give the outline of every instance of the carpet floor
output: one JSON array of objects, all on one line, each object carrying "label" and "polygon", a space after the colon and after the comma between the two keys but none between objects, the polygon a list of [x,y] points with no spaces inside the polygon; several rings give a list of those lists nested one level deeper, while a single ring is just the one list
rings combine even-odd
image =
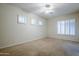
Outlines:
[{"label": "carpet floor", "polygon": [[[6,48],[0,50],[0,55],[3,56],[65,56],[69,54],[67,54],[68,50],[69,49],[64,48],[70,46],[67,44],[74,44],[74,45],[79,44],[79,43],[75,43],[71,41],[62,40],[54,39],[50,39],[46,38],[48,39],[44,39],[36,40],[32,41],[18,45]],[[72,52],[71,50],[70,54]],[[78,45],[78,46],[79,46],[79,45]]]}]

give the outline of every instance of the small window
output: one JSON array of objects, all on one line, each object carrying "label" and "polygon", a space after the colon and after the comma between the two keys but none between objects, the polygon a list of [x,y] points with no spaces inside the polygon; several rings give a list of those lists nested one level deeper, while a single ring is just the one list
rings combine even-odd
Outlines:
[{"label": "small window", "polygon": [[18,16],[17,22],[20,24],[25,24],[27,19],[26,20],[26,16]]},{"label": "small window", "polygon": [[43,25],[43,22],[39,20],[38,23],[38,25]]},{"label": "small window", "polygon": [[37,20],[36,19],[32,19],[31,22],[31,24],[36,25],[37,24]]}]

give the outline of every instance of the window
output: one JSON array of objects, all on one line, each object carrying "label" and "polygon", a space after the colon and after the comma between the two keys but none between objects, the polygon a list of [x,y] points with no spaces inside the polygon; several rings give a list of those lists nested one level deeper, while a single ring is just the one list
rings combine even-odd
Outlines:
[{"label": "window", "polygon": [[71,19],[71,20],[59,21],[57,23],[57,28],[58,26],[57,33],[60,34],[71,35],[75,35],[75,19]]},{"label": "window", "polygon": [[17,20],[19,24],[25,24],[27,19],[26,20],[26,16],[21,16],[19,15]]},{"label": "window", "polygon": [[38,25],[43,25],[43,22],[39,20],[38,23]]},{"label": "window", "polygon": [[39,25],[39,26],[43,25],[43,22],[41,20],[33,19],[31,21],[32,26],[33,25]]},{"label": "window", "polygon": [[36,19],[32,19],[31,22],[31,24],[36,25],[37,24],[37,20]]}]

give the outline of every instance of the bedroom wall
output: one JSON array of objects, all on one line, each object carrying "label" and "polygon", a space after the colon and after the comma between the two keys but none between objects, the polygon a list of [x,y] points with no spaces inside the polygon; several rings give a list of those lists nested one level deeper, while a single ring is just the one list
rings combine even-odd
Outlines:
[{"label": "bedroom wall", "polygon": [[[25,12],[19,8],[9,5],[0,4],[0,48],[8,47],[11,46],[19,44],[30,41],[43,38],[47,37],[47,20],[44,19],[39,17],[39,16],[29,13]],[[17,24],[17,15],[22,15],[27,16],[28,19],[27,22],[28,20],[27,24]],[[31,20],[32,18],[43,21],[44,25],[40,26],[34,25],[31,24]]]},{"label": "bedroom wall", "polygon": [[[48,20],[48,37],[53,38],[62,39],[75,41],[79,41],[79,13],[75,13],[73,14],[67,15],[55,17],[51,19]],[[75,18],[76,22],[75,27],[76,25],[76,32],[75,36],[62,35],[58,35],[57,32],[57,21],[62,20],[70,19],[71,18]]]}]

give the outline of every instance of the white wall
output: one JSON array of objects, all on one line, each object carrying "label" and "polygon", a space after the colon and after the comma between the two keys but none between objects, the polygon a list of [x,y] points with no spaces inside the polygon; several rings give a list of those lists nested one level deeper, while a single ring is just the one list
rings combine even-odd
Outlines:
[{"label": "white wall", "polygon": [[[43,38],[48,37],[46,36],[53,38],[62,39],[79,41],[79,13],[68,15],[63,16],[55,17],[51,19],[47,20],[44,19],[39,17],[36,15],[29,13],[25,12],[19,8],[12,6],[8,5],[0,4],[0,48],[2,48],[15,45],[30,41]],[[57,21],[60,20],[72,18],[72,17],[76,19],[76,35],[75,36],[71,36],[59,35],[57,33],[57,28],[56,24],[57,26]],[[28,17],[28,23],[26,24],[17,24],[17,15],[24,15]],[[31,25],[31,23],[30,22],[32,18],[34,18],[38,20],[40,20],[44,22],[44,25],[42,26]]]},{"label": "white wall", "polygon": [[[79,13],[74,13],[76,14],[67,15],[56,17],[53,18],[48,20],[48,37],[52,38],[63,39],[68,40],[79,41]],[[75,18],[76,20],[76,35],[74,36],[61,35],[58,35],[57,32],[57,21],[62,20],[70,19],[71,18]]]},{"label": "white wall", "polygon": [[[7,5],[4,5],[0,4],[0,48],[9,47],[10,46],[19,44],[33,40],[39,39],[47,37],[47,29],[46,31],[47,27],[47,20],[46,20],[35,15],[30,13],[25,12],[19,8]],[[17,15],[24,15],[28,17],[28,23],[26,24],[17,24]],[[31,21],[32,18],[34,18],[38,20],[40,20],[44,22],[44,25],[42,26],[31,25],[30,21]]]}]

